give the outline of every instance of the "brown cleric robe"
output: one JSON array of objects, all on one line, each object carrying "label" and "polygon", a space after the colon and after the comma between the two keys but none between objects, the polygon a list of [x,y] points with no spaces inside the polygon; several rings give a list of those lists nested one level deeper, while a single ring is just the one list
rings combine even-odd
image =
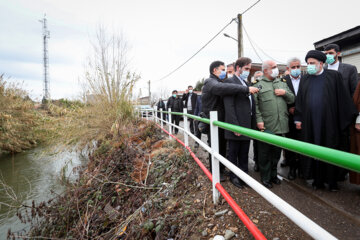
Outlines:
[{"label": "brown cleric robe", "polygon": [[[351,153],[357,154],[360,155],[360,131],[359,131],[355,129],[355,125],[354,123],[351,127],[350,140],[350,147]],[[353,100],[358,112],[360,112],[360,82],[359,82],[354,93]],[[355,173],[357,172],[350,171],[350,183],[356,184],[360,185],[360,173]]]}]

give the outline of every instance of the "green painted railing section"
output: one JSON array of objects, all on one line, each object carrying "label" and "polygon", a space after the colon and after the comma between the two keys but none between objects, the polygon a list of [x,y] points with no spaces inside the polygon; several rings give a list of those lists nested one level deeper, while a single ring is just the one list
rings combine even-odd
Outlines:
[{"label": "green painted railing section", "polygon": [[224,129],[242,134],[261,141],[283,148],[314,158],[354,171],[360,172],[360,156],[353,154],[337,150],[316,145],[283,137],[246,128],[218,121],[214,121],[213,124]]},{"label": "green painted railing section", "polygon": [[[186,115],[186,116],[191,118],[205,123],[210,124],[210,119],[205,118],[201,118],[201,117],[189,114],[185,114],[180,112],[171,112],[171,114],[174,115]],[[162,111],[162,113],[164,113],[169,114],[170,112],[166,111]],[[156,111],[159,112],[161,111]]]},{"label": "green painted railing section", "polygon": [[[328,163],[360,173],[360,155],[358,155],[341,151],[312,144],[292,139],[271,134],[230,124],[219,121],[214,121],[213,124],[219,127],[229,131],[236,132],[260,141],[264,142],[286,149],[290,150],[309,157],[318,159]],[[171,112],[171,114],[178,115],[185,115],[190,118],[204,122],[210,125],[210,120],[208,119],[199,117],[194,115],[177,112]],[[170,113],[164,111],[162,113]]]}]

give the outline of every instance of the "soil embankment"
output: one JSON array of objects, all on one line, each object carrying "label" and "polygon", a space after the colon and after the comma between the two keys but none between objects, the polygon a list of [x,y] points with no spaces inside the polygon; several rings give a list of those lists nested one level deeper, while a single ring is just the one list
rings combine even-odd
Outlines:
[{"label": "soil embankment", "polygon": [[[224,235],[226,231],[235,233],[234,239],[252,239],[250,233],[231,210],[227,203],[222,198],[220,204],[216,206],[212,205],[211,183],[201,170],[185,151],[183,147],[173,140],[169,140],[155,125],[143,122],[137,122],[116,136],[110,136],[99,144],[98,148],[90,158],[87,168],[80,172],[80,176],[77,182],[68,187],[66,193],[51,201],[34,206],[27,216],[19,216],[25,221],[33,221],[33,227],[31,233],[18,233],[26,236],[56,238],[79,239],[208,239],[218,234]],[[239,204],[267,238],[294,239],[311,239],[274,208],[268,204],[254,192],[246,188],[242,190],[235,189],[236,198]]]}]

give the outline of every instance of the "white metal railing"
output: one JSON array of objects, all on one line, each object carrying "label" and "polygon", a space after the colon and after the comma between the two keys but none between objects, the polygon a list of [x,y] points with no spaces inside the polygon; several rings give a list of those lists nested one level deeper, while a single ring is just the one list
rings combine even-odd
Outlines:
[{"label": "white metal railing", "polygon": [[[210,112],[210,137],[211,147],[210,147],[200,139],[191,133],[188,129],[188,117],[184,114],[184,128],[171,123],[171,116],[172,114],[168,114],[169,120],[163,119],[163,112],[160,108],[160,118],[156,117],[157,109],[150,110],[141,110],[141,116],[143,119],[143,111],[147,112],[151,111],[152,115],[151,119],[156,122],[160,122],[162,128],[164,122],[169,125],[169,133],[172,134],[172,127],[175,127],[182,131],[184,135],[185,147],[189,146],[188,138],[189,136],[194,140],[208,152],[211,153],[213,183],[213,200],[216,205],[219,199],[220,194],[215,185],[220,182],[220,162],[241,179],[249,186],[281,212],[312,237],[315,239],[327,240],[338,239],[332,235],[292,206],[272,192],[228,160],[219,154],[218,131],[218,127],[212,123],[217,120],[217,111]],[[144,114],[148,121],[150,118],[148,114]],[[187,110],[185,107],[183,113],[187,114]],[[171,112],[171,109],[167,109],[169,113]]]}]

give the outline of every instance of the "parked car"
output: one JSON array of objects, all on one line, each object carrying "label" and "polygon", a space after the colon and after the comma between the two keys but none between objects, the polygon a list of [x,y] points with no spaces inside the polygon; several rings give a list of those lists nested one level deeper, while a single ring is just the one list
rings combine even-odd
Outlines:
[{"label": "parked car", "polygon": [[149,105],[138,105],[134,107],[136,108],[134,109],[136,109],[141,112],[142,116],[145,117],[146,117],[148,113],[148,116],[152,116],[153,112],[152,113],[153,108]]}]

